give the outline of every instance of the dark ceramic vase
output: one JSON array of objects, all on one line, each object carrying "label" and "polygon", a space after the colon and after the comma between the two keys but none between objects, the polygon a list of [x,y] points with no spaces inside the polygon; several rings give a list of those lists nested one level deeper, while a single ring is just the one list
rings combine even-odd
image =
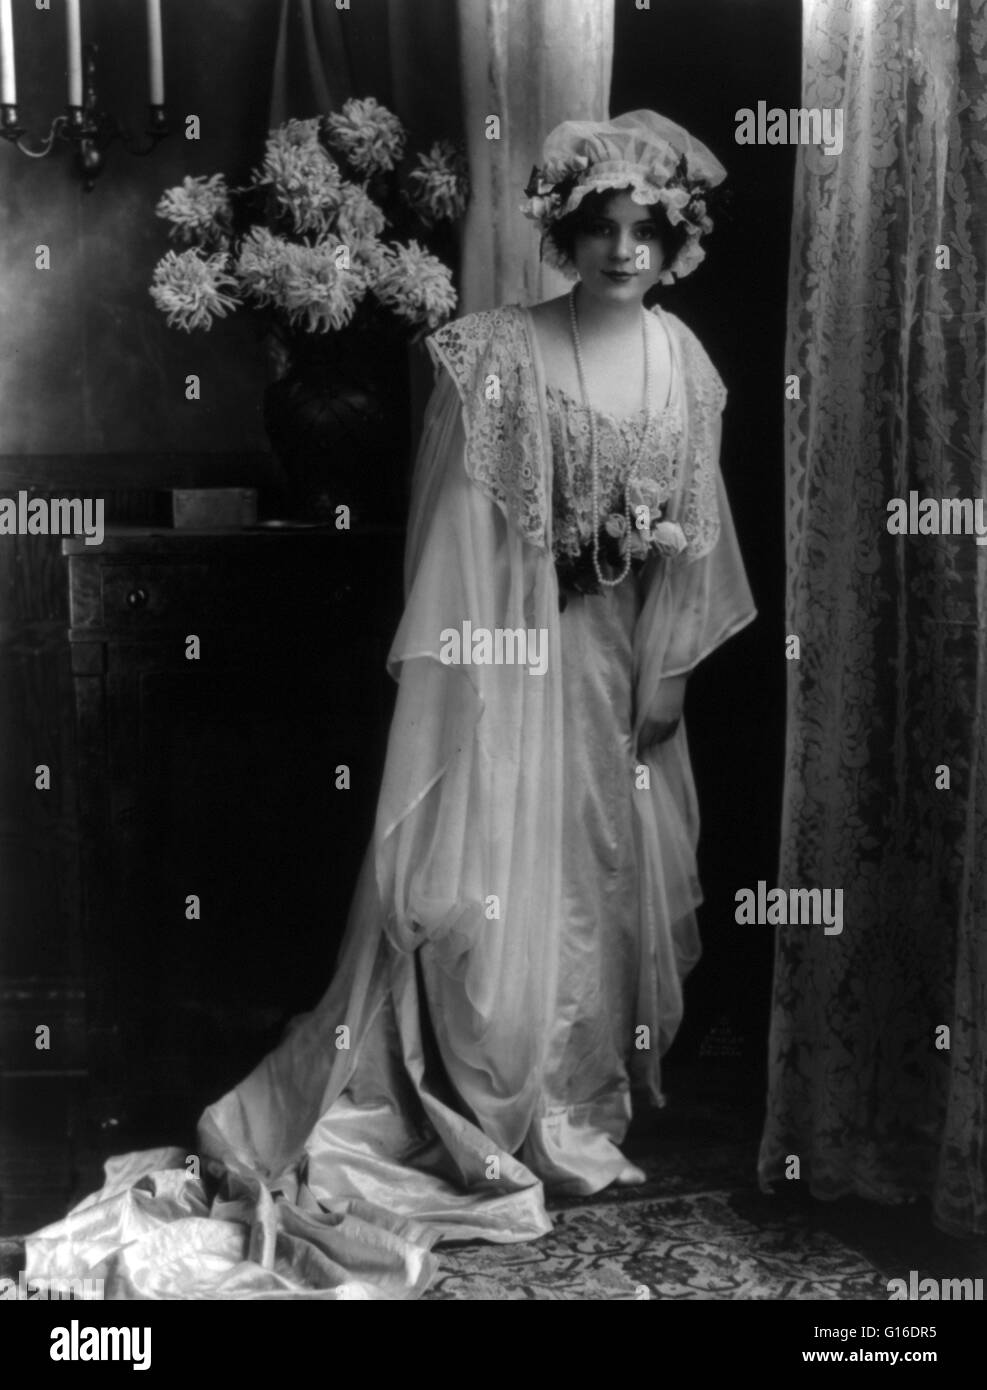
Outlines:
[{"label": "dark ceramic vase", "polygon": [[292,347],[287,372],[265,390],[264,424],[286,480],[286,511],[293,519],[335,524],[339,505],[349,506],[351,520],[393,520],[398,503],[409,434],[407,360],[404,344],[347,342],[345,335],[333,335],[331,340],[304,341]]}]

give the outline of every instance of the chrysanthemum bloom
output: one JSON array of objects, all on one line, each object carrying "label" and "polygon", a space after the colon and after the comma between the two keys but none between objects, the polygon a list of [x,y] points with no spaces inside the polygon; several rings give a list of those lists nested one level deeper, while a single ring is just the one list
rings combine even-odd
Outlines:
[{"label": "chrysanthemum bloom", "polygon": [[236,274],[242,288],[257,302],[262,305],[280,304],[284,278],[289,264],[291,244],[264,227],[259,226],[253,228],[242,240],[236,268]]},{"label": "chrysanthemum bloom", "polygon": [[322,234],[329,229],[343,199],[343,182],[338,165],[318,139],[318,120],[291,123],[272,132],[266,143],[264,161],[254,177],[255,184],[270,186],[276,201],[289,214],[296,232]]},{"label": "chrysanthemum bloom", "polygon": [[228,291],[236,291],[237,283],[226,271],[226,256],[218,253],[206,257],[196,250],[187,250],[179,253],[169,251],[155,267],[150,293],[158,309],[166,314],[168,324],[188,332],[198,328],[209,329],[215,318],[224,316],[241,301]]},{"label": "chrysanthemum bloom", "polygon": [[315,245],[288,245],[288,253],[278,293],[278,303],[293,325],[312,333],[323,333],[340,330],[349,323],[368,288],[367,278],[361,267],[350,262],[349,268],[342,268],[339,252],[343,244],[337,237],[329,236]]},{"label": "chrysanthemum bloom", "polygon": [[437,327],[454,311],[457,301],[450,270],[439,259],[423,249],[416,241],[411,240],[406,247],[399,244],[385,248],[373,291],[380,303],[392,309],[398,316],[415,325],[425,323],[432,329]]},{"label": "chrysanthemum bloom", "polygon": [[454,220],[461,216],[466,206],[469,190],[466,162],[462,154],[450,140],[434,142],[429,153],[418,155],[418,166],[408,174],[407,200],[425,224],[430,225],[443,220]]},{"label": "chrysanthemum bloom", "polygon": [[329,142],[344,154],[354,169],[367,176],[393,169],[402,157],[407,137],[398,118],[372,98],[350,99],[345,102],[341,112],[330,114],[326,119]]},{"label": "chrysanthemum bloom", "polygon": [[386,226],[386,218],[382,209],[356,184],[344,181],[334,230],[338,236],[348,243],[376,238],[382,234]]},{"label": "chrysanthemum bloom", "polygon": [[347,240],[352,263],[362,269],[369,286],[372,289],[380,275],[385,272],[389,264],[387,247],[375,237],[366,236]]},{"label": "chrysanthemum bloom", "polygon": [[229,191],[222,173],[206,177],[186,176],[181,185],[166,190],[156,206],[156,214],[170,222],[169,235],[186,244],[199,243],[216,245],[224,243],[230,234],[232,214],[232,205]]},{"label": "chrysanthemum bloom", "polygon": [[319,143],[321,121],[318,117],[300,120],[293,118],[270,130],[267,145],[284,149],[289,146],[303,147]]}]

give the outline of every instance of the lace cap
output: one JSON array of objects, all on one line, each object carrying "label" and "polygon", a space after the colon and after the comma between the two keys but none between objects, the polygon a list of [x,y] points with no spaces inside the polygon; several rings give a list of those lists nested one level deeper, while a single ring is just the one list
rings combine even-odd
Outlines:
[{"label": "lace cap", "polygon": [[[549,133],[543,148],[542,167],[534,167],[520,211],[540,226],[543,235],[554,222],[575,211],[590,192],[629,187],[632,199],[643,206],[661,204],[670,225],[685,224],[690,235],[685,245],[659,279],[666,284],[691,272],[706,257],[698,239],[713,229],[702,195],[725,180],[726,170],[709,149],[682,127],[655,112],[641,109],[604,122],[565,121]],[[547,237],[543,246],[546,261],[573,279],[576,272],[570,261],[557,252]]]}]

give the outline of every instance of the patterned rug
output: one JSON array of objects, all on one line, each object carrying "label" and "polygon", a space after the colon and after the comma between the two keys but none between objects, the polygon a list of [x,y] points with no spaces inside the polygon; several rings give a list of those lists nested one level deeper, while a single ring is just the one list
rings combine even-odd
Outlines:
[{"label": "patterned rug", "polygon": [[887,1299],[887,1277],[867,1258],[824,1231],[811,1229],[802,1214],[753,1191],[706,1191],[664,1198],[629,1199],[625,1190],[618,1200],[591,1200],[553,1212],[554,1230],[540,1240],[521,1245],[499,1246],[476,1243],[439,1246],[436,1250],[442,1272],[423,1298],[435,1300],[814,1300]]}]

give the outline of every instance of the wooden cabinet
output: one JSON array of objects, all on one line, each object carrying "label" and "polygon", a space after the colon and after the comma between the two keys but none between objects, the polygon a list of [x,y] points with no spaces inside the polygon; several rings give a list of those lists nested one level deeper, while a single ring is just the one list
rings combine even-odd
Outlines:
[{"label": "wooden cabinet", "polygon": [[[75,539],[62,541],[69,609],[68,642],[73,693],[79,838],[81,959],[73,1013],[86,1019],[75,1062],[87,1079],[85,1109],[89,1129],[105,1152],[158,1143],[190,1143],[200,1109],[241,1078],[277,1039],[288,1017],[313,1005],[329,982],[359,863],[372,826],[395,688],[384,663],[400,616],[403,534],[398,527],[366,527],[347,532],[323,529],[181,532],[134,528],[109,529],[100,547]],[[345,766],[350,788],[337,786]]]},{"label": "wooden cabinet", "polygon": [[77,709],[83,900],[93,1112],[99,1126],[182,1143],[170,1126],[192,1125],[202,1106],[242,1075],[278,1036],[289,1015],[312,1006],[328,983],[366,837],[370,834],[394,691],[384,663],[400,613],[402,535],[392,528],[232,532],[135,532],[110,535],[100,548],[68,542],[71,650]]}]

